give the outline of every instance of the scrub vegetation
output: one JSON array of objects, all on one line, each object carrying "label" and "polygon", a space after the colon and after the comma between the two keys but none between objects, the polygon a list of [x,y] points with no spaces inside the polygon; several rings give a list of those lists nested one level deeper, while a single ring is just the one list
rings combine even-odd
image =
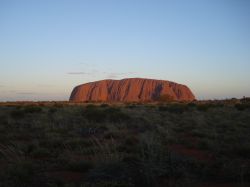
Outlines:
[{"label": "scrub vegetation", "polygon": [[198,101],[190,103],[183,103],[171,102],[168,97],[165,102],[149,103],[70,103],[66,102],[0,103],[0,187],[90,187],[121,187],[154,186],[158,187],[209,186],[250,186],[250,102],[245,98],[241,100],[207,101]]}]

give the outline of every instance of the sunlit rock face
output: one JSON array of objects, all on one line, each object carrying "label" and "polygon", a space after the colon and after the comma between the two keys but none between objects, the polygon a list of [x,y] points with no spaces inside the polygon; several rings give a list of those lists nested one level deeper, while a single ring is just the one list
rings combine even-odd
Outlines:
[{"label": "sunlit rock face", "polygon": [[159,100],[160,97],[166,95],[170,97],[174,100],[181,101],[191,101],[195,99],[194,95],[189,88],[185,85],[180,84],[164,80],[159,80],[139,78],[127,78],[129,79],[115,80],[102,80],[94,82],[87,83],[75,87],[72,92],[69,100],[76,102],[94,101],[115,102],[146,102]]}]

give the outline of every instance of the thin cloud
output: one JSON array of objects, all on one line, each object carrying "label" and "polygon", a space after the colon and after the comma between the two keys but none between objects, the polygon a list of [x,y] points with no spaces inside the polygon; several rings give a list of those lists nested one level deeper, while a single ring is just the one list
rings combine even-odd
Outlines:
[{"label": "thin cloud", "polygon": [[106,77],[111,79],[116,78],[118,78],[122,76],[127,76],[131,74],[135,74],[137,72],[131,72],[117,73],[110,73],[104,72],[103,73],[108,75]]},{"label": "thin cloud", "polygon": [[52,87],[56,85],[48,84],[37,84],[38,87]]},{"label": "thin cloud", "polygon": [[99,73],[103,73],[95,69],[91,69],[89,70],[84,72],[82,71],[75,71],[69,72],[66,74],[73,75],[91,75]]},{"label": "thin cloud", "polygon": [[87,63],[80,63],[80,65],[89,66],[93,66],[93,64]]},{"label": "thin cloud", "polygon": [[9,90],[10,93],[15,93],[19,91],[16,90]]},{"label": "thin cloud", "polygon": [[102,74],[108,79],[113,79],[118,78],[122,76],[125,77],[123,76],[128,76],[132,74],[136,74],[136,72],[124,72],[118,73],[103,71],[99,71],[95,69],[93,69],[88,72],[81,72],[83,71],[76,72],[78,71],[74,72],[69,72],[66,74],[73,75],[88,75],[95,76],[97,74]]},{"label": "thin cloud", "polygon": [[89,74],[94,74],[92,73],[96,74],[94,73],[100,73],[98,70],[94,69],[93,68]]},{"label": "thin cloud", "polygon": [[85,75],[90,73],[84,72],[69,72],[66,74],[73,75]]},{"label": "thin cloud", "polygon": [[136,74],[138,72],[127,72],[127,74]]},{"label": "thin cloud", "polygon": [[15,94],[22,95],[33,95],[37,93],[33,92],[18,92]]},{"label": "thin cloud", "polygon": [[114,78],[118,78],[120,76],[117,74],[110,74],[106,76],[108,77],[107,78],[113,79]]}]

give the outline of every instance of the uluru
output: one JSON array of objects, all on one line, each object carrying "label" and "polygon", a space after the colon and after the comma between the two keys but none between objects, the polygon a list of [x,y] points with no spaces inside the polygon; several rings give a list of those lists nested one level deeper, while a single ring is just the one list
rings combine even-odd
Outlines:
[{"label": "uluru", "polygon": [[162,96],[168,96],[177,101],[194,101],[195,97],[191,90],[185,85],[180,84],[173,82],[164,80],[160,80],[140,78],[126,78],[128,79],[114,80],[109,79],[91,82],[76,86],[73,90],[70,96],[70,101],[77,102],[97,101],[108,102],[149,102],[156,101]]}]

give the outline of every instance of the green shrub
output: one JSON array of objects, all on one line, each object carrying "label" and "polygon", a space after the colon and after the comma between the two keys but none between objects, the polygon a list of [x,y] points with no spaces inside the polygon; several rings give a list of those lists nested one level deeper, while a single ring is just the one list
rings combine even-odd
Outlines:
[{"label": "green shrub", "polygon": [[250,109],[250,104],[246,103],[247,104],[235,104],[235,108],[240,111],[244,111],[245,110]]},{"label": "green shrub", "polygon": [[3,127],[8,124],[7,116],[3,115],[1,115],[0,118],[0,125]]},{"label": "green shrub", "polygon": [[97,108],[98,108],[96,105],[92,104],[88,104],[87,106],[86,104],[86,109]]},{"label": "green shrub", "polygon": [[68,140],[66,140],[64,144],[67,146],[69,146],[71,149],[76,150],[82,147],[89,147],[93,144],[92,143],[89,139],[75,138],[74,139]]},{"label": "green shrub", "polygon": [[211,105],[209,104],[199,104],[196,106],[197,110],[204,112],[208,111],[209,108],[211,108]]},{"label": "green shrub", "polygon": [[105,133],[104,132],[103,138],[106,139],[120,139],[124,138],[124,133],[123,133],[119,131],[109,131]]},{"label": "green shrub", "polygon": [[204,150],[210,149],[212,147],[210,146],[211,144],[212,143],[207,140],[201,140],[198,144],[198,148]]},{"label": "green shrub", "polygon": [[40,158],[49,157],[51,154],[50,150],[46,149],[47,148],[38,147],[31,152],[31,156],[35,158]]},{"label": "green shrub", "polygon": [[58,108],[62,108],[64,105],[61,103],[55,103],[54,102],[53,107]]},{"label": "green shrub", "polygon": [[122,162],[110,162],[108,163],[102,163],[96,166],[96,167],[89,171],[88,178],[88,180],[93,182],[97,182],[110,181],[108,182],[114,181],[119,183],[123,183],[129,181],[130,181],[130,173],[126,164]]},{"label": "green shrub", "polygon": [[48,111],[49,114],[54,114],[57,110],[57,108],[55,107],[50,107]]},{"label": "green shrub", "polygon": [[159,111],[168,111],[169,107],[167,106],[160,106],[158,107]]},{"label": "green shrub", "polygon": [[250,144],[248,143],[244,143],[246,144],[240,145],[235,146],[233,150],[232,149],[232,153],[236,154],[238,158],[239,157],[247,159],[248,157],[249,159],[250,151]]},{"label": "green shrub", "polygon": [[62,148],[64,144],[63,145],[64,141],[63,143],[63,138],[59,137],[54,137],[47,139],[43,139],[39,141],[39,146],[44,147],[48,149],[57,149]]},{"label": "green shrub", "polygon": [[195,103],[194,103],[188,103],[187,106],[192,108],[197,106],[196,105]]},{"label": "green shrub", "polygon": [[121,111],[120,109],[116,108],[109,108],[105,110],[105,112],[107,116],[109,121],[113,122],[117,122],[126,121],[130,119],[130,116]]},{"label": "green shrub", "polygon": [[100,107],[105,108],[109,107],[109,104],[104,104],[106,103],[102,104],[101,103]]},{"label": "green shrub", "polygon": [[250,105],[250,97],[242,97],[244,98],[240,99],[241,103],[249,103]]},{"label": "green shrub", "polygon": [[162,144],[161,140],[153,134],[151,133],[146,133],[141,136],[138,148],[139,153],[137,162],[132,161],[132,168],[135,168],[132,173],[134,173],[136,178],[134,179],[138,185],[141,181],[142,186],[155,186],[157,183],[158,178],[167,174],[167,169],[168,165],[167,163],[169,159],[169,155],[166,149]]},{"label": "green shrub", "polygon": [[84,110],[83,116],[88,120],[92,122],[100,123],[105,121],[107,117],[107,116],[104,111],[105,110],[102,110],[94,106],[93,108],[91,105],[87,105],[90,106],[85,109],[87,110]]},{"label": "green shrub", "polygon": [[27,106],[24,108],[24,112],[27,113],[38,113],[42,111],[42,108],[38,106]]},{"label": "green shrub", "polygon": [[122,181],[117,182],[119,181],[99,181],[101,182],[96,182],[90,183],[92,182],[86,182],[88,183],[84,182],[81,186],[82,187],[134,187],[136,186],[132,184],[128,181],[120,182]]},{"label": "green shrub", "polygon": [[11,111],[10,116],[11,114],[11,117],[15,118],[13,119],[18,119],[26,117],[25,116],[25,112],[24,111],[20,109],[16,109],[16,110]]},{"label": "green shrub", "polygon": [[7,187],[22,187],[39,186],[43,186],[43,184],[41,180],[40,182],[36,172],[35,167],[33,163],[28,161],[23,161],[21,162],[13,163],[6,168],[3,173],[0,174],[0,186]]},{"label": "green shrub", "polygon": [[222,163],[220,166],[222,173],[223,171],[223,176],[224,180],[226,180],[232,182],[237,182],[239,183],[243,186],[245,186],[244,183],[249,183],[250,171],[249,167],[240,160],[238,159],[234,159],[230,160],[226,159],[221,161]]},{"label": "green shrub", "polygon": [[[201,182],[220,180],[228,184],[232,181],[242,186],[247,185],[250,178],[250,171],[248,161],[250,153],[249,136],[249,125],[250,117],[247,106],[235,103],[228,103],[224,101],[199,101],[188,104],[175,102],[175,103],[158,105],[153,103],[137,105],[135,109],[129,109],[126,105],[119,105],[102,106],[98,104],[86,106],[80,103],[67,105],[65,102],[61,109],[54,107],[52,103],[45,104],[40,111],[29,108],[32,103],[8,103],[9,107],[0,106],[0,187],[28,187],[32,186],[41,187],[54,186],[121,186],[167,186],[166,181],[170,181],[170,186],[194,186]],[[58,174],[61,181],[54,179],[54,170]],[[67,179],[68,175],[73,175],[72,179]],[[206,152],[209,156],[203,156]],[[205,113],[199,111],[210,111]],[[47,175],[42,177],[43,173]],[[130,103],[133,108],[134,104]]]},{"label": "green shrub", "polygon": [[93,166],[93,165],[91,161],[85,160],[79,160],[75,161],[70,161],[70,162],[66,164],[66,169],[71,170],[69,171],[80,172],[86,172],[94,167]]},{"label": "green shrub", "polygon": [[96,107],[91,106],[91,107],[86,108],[86,110],[84,110],[83,116],[87,118],[87,120],[91,121],[92,122],[100,123],[105,121],[116,122],[126,121],[131,118],[126,114],[124,113],[119,109],[117,108],[104,108],[106,109],[99,108],[95,106]]},{"label": "green shrub", "polygon": [[125,145],[130,146],[132,146],[138,144],[139,142],[138,138],[135,136],[127,135],[127,137],[125,137],[125,143],[124,141]]},{"label": "green shrub", "polygon": [[172,105],[160,106],[159,107],[159,111],[166,111],[172,113],[181,114],[186,111],[188,110],[188,109],[187,105],[181,104],[170,104]]}]

